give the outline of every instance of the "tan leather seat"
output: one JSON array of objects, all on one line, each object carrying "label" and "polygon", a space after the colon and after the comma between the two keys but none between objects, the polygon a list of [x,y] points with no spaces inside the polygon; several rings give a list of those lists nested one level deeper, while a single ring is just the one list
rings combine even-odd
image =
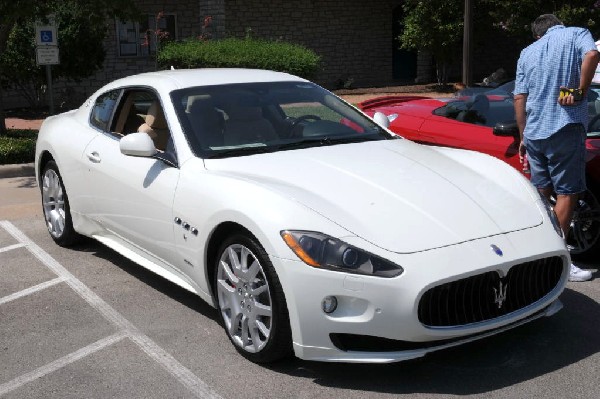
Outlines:
[{"label": "tan leather seat", "polygon": [[148,113],[145,118],[145,123],[138,128],[138,132],[146,132],[153,140],[157,149],[163,151],[165,150],[170,137],[170,133],[168,127],[161,105],[158,101],[154,101],[148,109]]},{"label": "tan leather seat", "polygon": [[262,110],[260,106],[243,104],[230,105],[226,110],[228,118],[225,122],[224,131],[224,141],[225,145],[240,145],[254,143],[265,143],[273,140],[277,140],[278,136],[272,124],[262,116]]},{"label": "tan leather seat", "polygon": [[217,147],[222,146],[224,141],[223,132],[223,115],[217,110],[209,96],[190,96],[187,103],[186,114],[197,140],[203,148]]}]

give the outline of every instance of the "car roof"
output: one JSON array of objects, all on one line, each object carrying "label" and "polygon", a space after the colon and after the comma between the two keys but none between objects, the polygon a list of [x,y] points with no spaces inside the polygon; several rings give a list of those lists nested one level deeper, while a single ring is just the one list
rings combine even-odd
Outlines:
[{"label": "car roof", "polygon": [[112,82],[102,88],[101,91],[109,90],[113,88],[125,86],[152,86],[158,89],[162,89],[169,91],[190,87],[241,83],[264,82],[293,81],[306,82],[306,80],[290,74],[266,70],[254,69],[214,68],[206,68],[204,69],[190,69],[168,70],[138,74],[129,76]]}]

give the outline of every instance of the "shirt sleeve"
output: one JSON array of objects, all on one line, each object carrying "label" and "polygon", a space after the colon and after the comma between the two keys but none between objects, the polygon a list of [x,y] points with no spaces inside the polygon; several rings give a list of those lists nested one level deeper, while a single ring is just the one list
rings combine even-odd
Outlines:
[{"label": "shirt sleeve", "polygon": [[523,60],[523,55],[522,52],[517,64],[516,77],[515,82],[515,86],[513,94],[515,95],[522,94],[528,94],[527,80],[524,69]]},{"label": "shirt sleeve", "polygon": [[593,38],[589,30],[581,28],[583,29],[578,30],[577,34],[575,38],[575,45],[581,58],[583,58],[588,51],[597,50],[597,48]]}]

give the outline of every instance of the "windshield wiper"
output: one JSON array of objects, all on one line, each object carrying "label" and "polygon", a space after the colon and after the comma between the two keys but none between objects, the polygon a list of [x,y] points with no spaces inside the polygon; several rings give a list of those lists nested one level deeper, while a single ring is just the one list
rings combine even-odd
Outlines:
[{"label": "windshield wiper", "polygon": [[361,142],[374,141],[381,140],[381,136],[347,136],[343,137],[332,137],[306,138],[301,140],[279,145],[277,148],[279,150],[288,150],[293,149],[306,148],[318,146],[327,146],[339,144],[356,143]]},{"label": "windshield wiper", "polygon": [[214,159],[239,156],[253,155],[256,154],[269,153],[277,150],[277,147],[269,146],[251,146],[245,147],[233,148],[219,151],[217,148],[214,153],[205,158]]}]

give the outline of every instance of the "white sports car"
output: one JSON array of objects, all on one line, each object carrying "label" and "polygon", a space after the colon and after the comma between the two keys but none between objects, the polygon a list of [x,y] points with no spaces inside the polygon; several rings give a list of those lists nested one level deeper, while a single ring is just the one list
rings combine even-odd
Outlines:
[{"label": "white sports car", "polygon": [[293,353],[302,359],[355,362],[390,362],[408,359],[503,331],[558,311],[570,261],[554,212],[525,178],[507,164],[481,153],[419,145],[388,132],[384,115],[376,115],[373,120],[318,85],[288,74],[257,70],[206,69],[165,71],[132,76],[110,83],[91,96],[79,109],[48,118],[40,130],[36,151],[36,168],[48,230],[56,243],[67,247],[81,235],[93,238],[174,283],[194,293],[216,307],[231,342],[242,355],[255,362],[275,361]]}]

